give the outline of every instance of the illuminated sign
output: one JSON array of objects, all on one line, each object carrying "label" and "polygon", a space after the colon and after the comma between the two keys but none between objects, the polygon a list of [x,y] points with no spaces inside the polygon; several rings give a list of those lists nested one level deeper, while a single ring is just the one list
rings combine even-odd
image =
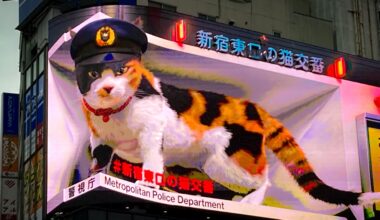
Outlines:
[{"label": "illuminated sign", "polygon": [[101,187],[116,192],[129,196],[167,205],[173,205],[177,206],[195,208],[220,212],[225,212],[265,218],[281,219],[285,216],[291,216],[291,218],[295,220],[302,219],[317,220],[321,219],[332,220],[342,220],[343,218],[335,216],[331,216],[292,210],[255,205],[219,199],[170,192],[148,187],[140,186],[130,182],[105,174],[99,173],[67,188],[63,189],[63,199],[66,203],[77,197],[91,192]]},{"label": "illuminated sign", "polygon": [[333,77],[337,78],[338,79],[344,78],[346,76],[347,68],[346,62],[344,58],[342,57],[340,57],[335,60],[334,61],[332,64],[328,65],[327,70],[327,75]]},{"label": "illuminated sign", "polygon": [[229,38],[223,35],[219,34],[215,34],[202,30],[198,30],[196,36],[197,46],[201,48],[213,50],[223,53],[227,53],[238,56],[256,60],[263,60],[267,62],[279,65],[311,72],[321,74],[324,70],[324,62],[322,58],[310,56],[310,57],[301,53],[294,53],[289,50],[281,48],[282,49],[276,49],[272,47],[266,47],[261,44],[252,42],[247,42],[238,38]]},{"label": "illuminated sign", "polygon": [[178,44],[182,44],[186,39],[186,22],[185,24],[184,20],[179,20],[181,21],[176,22],[173,33],[173,40],[177,42]]},{"label": "illuminated sign", "polygon": [[142,169],[141,165],[132,164],[120,158],[117,158],[112,161],[112,164],[110,170],[117,175],[124,179],[134,182],[144,180],[145,182],[154,183],[158,184],[161,187],[166,187],[176,191],[187,192],[195,192],[203,194],[213,194],[214,188],[213,181],[209,179],[202,180],[197,178],[189,178],[188,176],[174,175],[166,175],[166,176],[161,173],[156,173],[150,170]]}]

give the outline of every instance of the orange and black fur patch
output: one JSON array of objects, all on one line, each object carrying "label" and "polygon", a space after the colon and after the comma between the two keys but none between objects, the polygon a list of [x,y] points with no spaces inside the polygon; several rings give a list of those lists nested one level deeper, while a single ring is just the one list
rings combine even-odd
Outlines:
[{"label": "orange and black fur patch", "polygon": [[301,148],[296,142],[289,131],[277,120],[256,104],[243,100],[216,93],[205,91],[197,91],[189,89],[183,89],[161,83],[161,88],[163,95],[167,100],[171,108],[177,112],[179,118],[183,119],[191,129],[197,131],[200,138],[203,132],[215,127],[222,126],[232,134],[229,145],[225,150],[226,154],[241,167],[251,174],[262,174],[266,166],[267,162],[265,152],[265,145],[274,152],[276,156],[280,159],[300,186],[308,193],[315,198],[334,204],[358,204],[359,193],[343,191],[333,188],[325,184],[317,176],[308,162]]}]

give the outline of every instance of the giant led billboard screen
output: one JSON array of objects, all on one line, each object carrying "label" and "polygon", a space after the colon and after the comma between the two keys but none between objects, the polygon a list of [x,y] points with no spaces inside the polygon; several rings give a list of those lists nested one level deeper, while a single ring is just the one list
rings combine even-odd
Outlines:
[{"label": "giant led billboard screen", "polygon": [[[367,202],[367,194],[346,191],[350,185],[355,185],[358,180],[351,178],[354,171],[346,165],[351,156],[346,153],[344,121],[342,110],[342,93],[337,82],[325,76],[270,63],[250,59],[235,54],[223,53],[191,45],[181,44],[146,33],[142,19],[136,15],[124,19],[112,18],[101,12],[91,16],[83,14],[81,22],[71,22],[67,16],[58,17],[55,22],[62,20],[71,29],[50,43],[48,82],[48,130],[47,199],[49,212],[61,202],[70,200],[99,186],[157,202],[222,211],[238,212],[240,205],[261,205],[324,214],[334,215],[345,209],[347,205]],[[51,25],[49,31],[56,31],[59,26]],[[195,30],[193,36],[189,32],[187,37],[197,37]]]}]

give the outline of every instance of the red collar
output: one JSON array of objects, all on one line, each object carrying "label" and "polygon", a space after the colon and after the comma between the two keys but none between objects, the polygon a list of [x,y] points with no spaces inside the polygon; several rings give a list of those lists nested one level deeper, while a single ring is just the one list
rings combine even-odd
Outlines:
[{"label": "red collar", "polygon": [[103,116],[103,118],[102,118],[104,122],[108,122],[109,120],[109,116],[112,114],[117,113],[121,111],[128,105],[132,98],[132,96],[130,96],[125,102],[124,104],[123,104],[119,107],[115,109],[109,108],[102,109],[104,108],[95,109],[89,105],[85,99],[83,98],[82,100],[84,105],[89,111],[93,113],[97,116]]}]

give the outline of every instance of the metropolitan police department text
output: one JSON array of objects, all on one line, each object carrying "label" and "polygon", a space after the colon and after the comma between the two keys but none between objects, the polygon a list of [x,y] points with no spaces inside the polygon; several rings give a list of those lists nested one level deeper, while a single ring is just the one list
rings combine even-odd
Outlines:
[{"label": "metropolitan police department text", "polygon": [[195,199],[191,198],[187,198],[180,194],[174,196],[168,193],[163,191],[155,190],[150,191],[143,189],[137,185],[129,185],[119,182],[116,178],[115,180],[109,177],[105,176],[105,184],[114,188],[123,190],[126,193],[132,193],[138,196],[153,198],[154,199],[165,202],[169,202],[175,204],[182,204],[191,207],[200,207],[216,209],[220,210],[224,210],[224,205],[223,201],[219,202],[212,202],[205,199],[201,197]]}]

